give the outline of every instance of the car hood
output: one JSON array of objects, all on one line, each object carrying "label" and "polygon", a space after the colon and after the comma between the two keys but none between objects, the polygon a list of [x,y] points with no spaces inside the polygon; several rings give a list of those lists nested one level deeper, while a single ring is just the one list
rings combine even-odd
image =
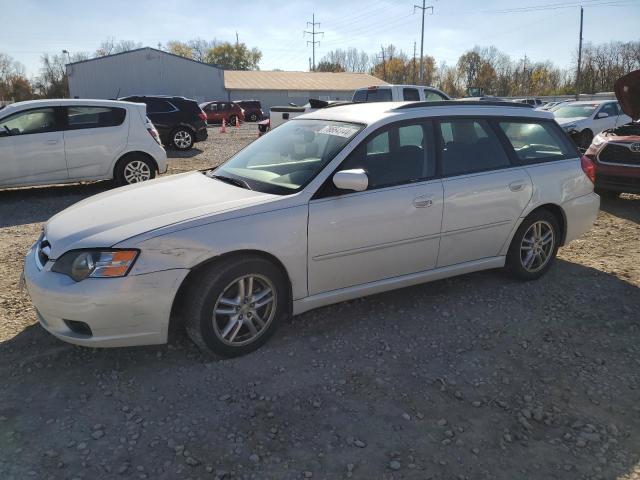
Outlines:
[{"label": "car hood", "polygon": [[561,126],[569,125],[570,124],[579,122],[584,120],[588,117],[572,117],[570,118],[556,118],[556,122]]},{"label": "car hood", "polygon": [[93,196],[75,204],[52,217],[45,226],[45,234],[51,246],[51,258],[55,259],[67,251],[80,248],[109,247],[134,236],[160,228],[205,216],[219,214],[275,200],[281,197],[245,189],[210,178],[199,172],[184,173],[116,189]]},{"label": "car hood", "polygon": [[620,78],[615,82],[614,87],[615,94],[624,113],[629,116],[634,120],[640,119],[640,70],[635,70]]}]

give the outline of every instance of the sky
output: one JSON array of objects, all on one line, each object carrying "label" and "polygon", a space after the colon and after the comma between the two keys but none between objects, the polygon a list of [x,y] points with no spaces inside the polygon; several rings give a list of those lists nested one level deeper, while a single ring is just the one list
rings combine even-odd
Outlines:
[{"label": "sky", "polygon": [[[94,53],[102,41],[112,37],[116,40],[131,40],[153,47],[171,40],[185,41],[196,38],[233,42],[238,34],[240,41],[263,52],[260,69],[307,70],[312,52],[306,41],[312,39],[303,33],[314,14],[323,35],[317,35],[316,62],[329,50],[352,47],[374,54],[380,53],[380,47],[391,43],[411,56],[416,41],[419,56],[420,44],[421,14],[413,6],[421,0],[325,0],[321,1],[293,0],[264,1],[254,0],[111,0],[107,2],[91,0],[0,0],[0,52],[8,54],[24,65],[28,76],[38,75],[40,58],[43,53],[56,54],[63,50]],[[580,3],[584,6],[584,42],[640,41],[640,0],[468,0],[428,0],[426,5],[433,5],[433,13],[425,15],[424,53],[435,57],[438,64],[444,61],[453,65],[461,54],[477,45],[486,46],[492,45],[516,59],[525,56],[532,61],[550,60],[562,68],[571,65],[578,42]]]}]

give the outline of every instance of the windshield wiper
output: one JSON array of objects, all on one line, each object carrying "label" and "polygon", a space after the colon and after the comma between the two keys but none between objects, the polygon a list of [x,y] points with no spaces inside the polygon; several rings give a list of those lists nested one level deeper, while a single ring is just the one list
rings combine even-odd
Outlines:
[{"label": "windshield wiper", "polygon": [[229,184],[250,190],[253,190],[250,186],[246,181],[229,177],[218,175],[213,174],[207,176],[211,176],[210,177]]}]

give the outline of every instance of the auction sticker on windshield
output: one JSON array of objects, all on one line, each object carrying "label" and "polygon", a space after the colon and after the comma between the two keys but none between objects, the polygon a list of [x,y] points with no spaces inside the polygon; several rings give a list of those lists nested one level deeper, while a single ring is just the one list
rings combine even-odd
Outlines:
[{"label": "auction sticker on windshield", "polygon": [[315,133],[337,136],[345,138],[348,138],[355,134],[359,129],[357,127],[349,126],[326,125]]}]

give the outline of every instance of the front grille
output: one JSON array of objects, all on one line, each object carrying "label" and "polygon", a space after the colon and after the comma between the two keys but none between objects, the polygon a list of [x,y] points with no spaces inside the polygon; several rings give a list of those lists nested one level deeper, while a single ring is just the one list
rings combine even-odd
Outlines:
[{"label": "front grille", "polygon": [[49,260],[49,256],[51,251],[51,246],[49,242],[43,235],[36,245],[35,254],[38,266],[41,270]]},{"label": "front grille", "polygon": [[640,152],[634,152],[627,146],[618,144],[608,143],[600,153],[598,160],[604,163],[611,163],[628,165],[633,166],[640,166]]}]

